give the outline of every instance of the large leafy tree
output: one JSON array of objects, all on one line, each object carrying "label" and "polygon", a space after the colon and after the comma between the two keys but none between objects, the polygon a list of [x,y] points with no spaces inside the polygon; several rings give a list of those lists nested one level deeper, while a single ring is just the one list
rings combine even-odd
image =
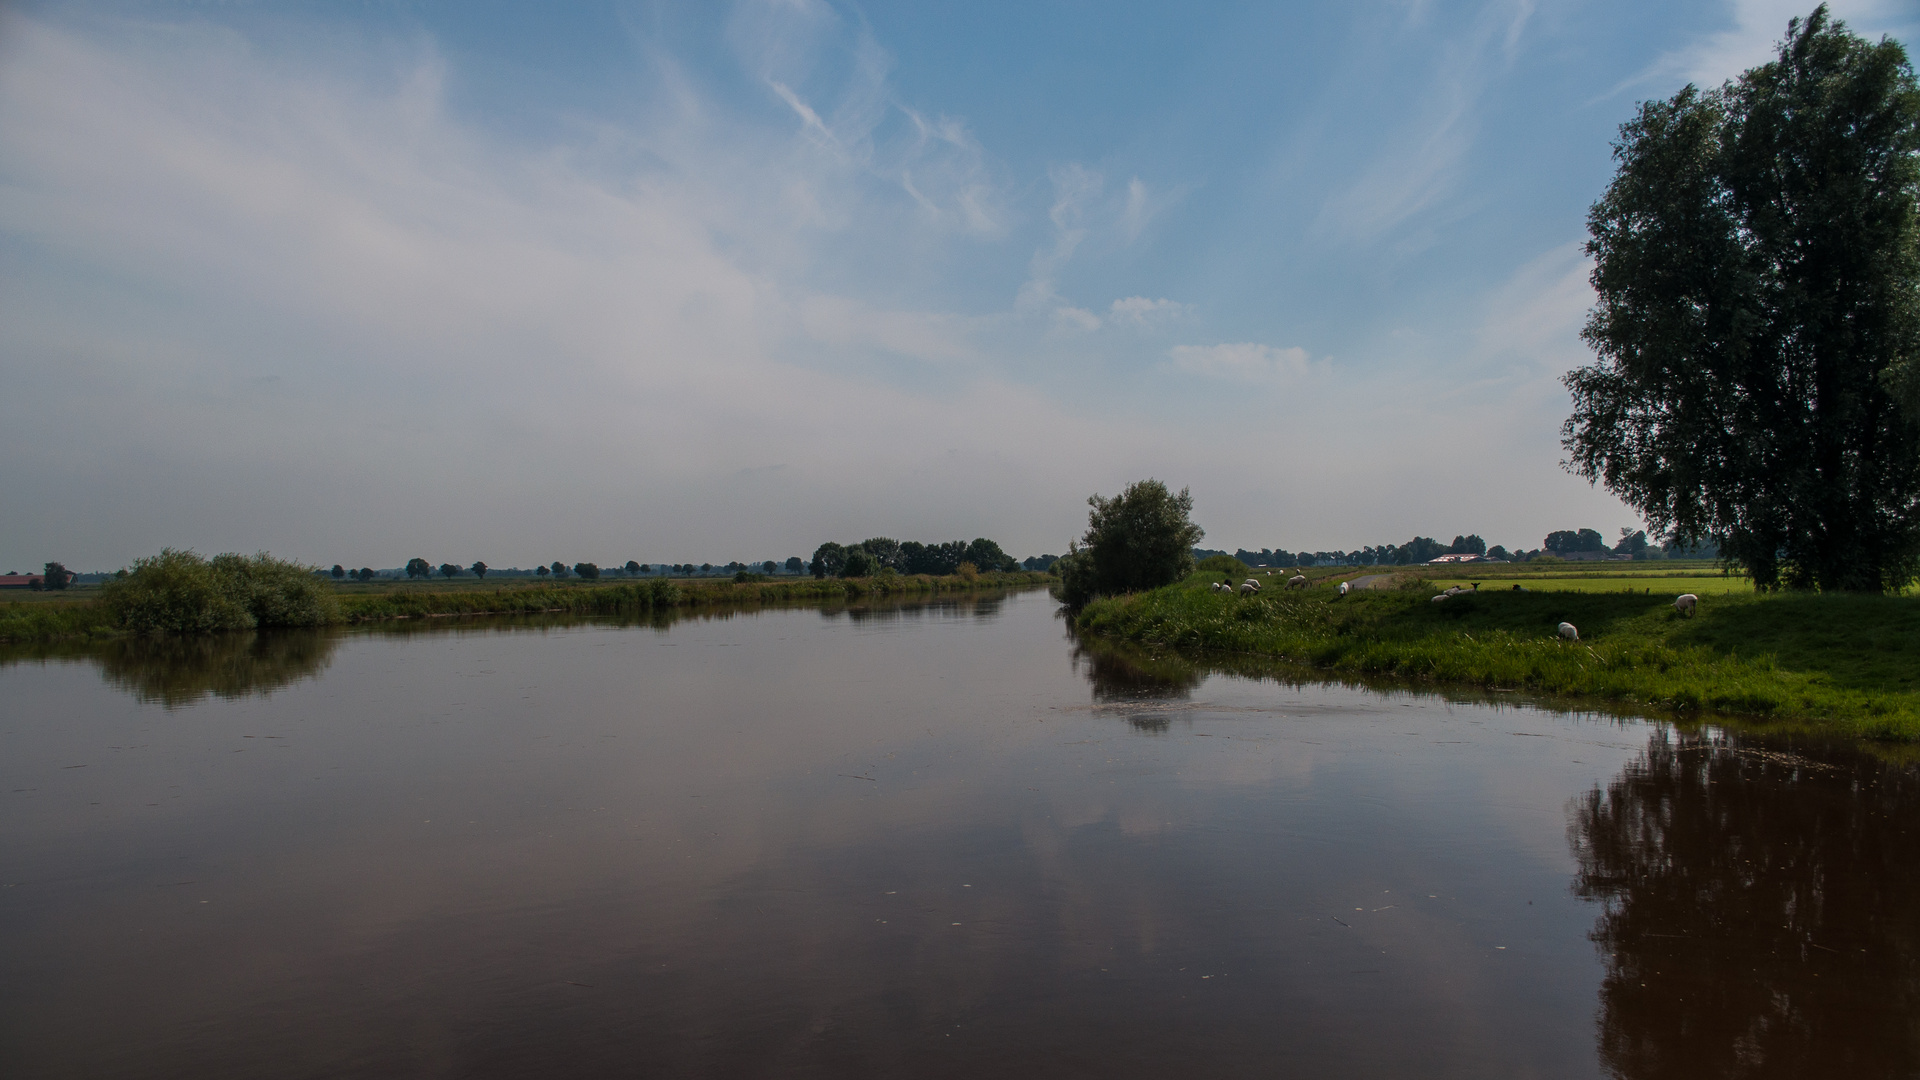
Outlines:
[{"label": "large leafy tree", "polygon": [[1107,499],[1096,494],[1090,497],[1089,527],[1080,546],[1061,559],[1061,595],[1069,604],[1080,605],[1098,595],[1114,595],[1157,588],[1181,579],[1194,569],[1193,547],[1204,537],[1204,531],[1189,519],[1193,499],[1186,488],[1173,495],[1161,481],[1150,479],[1131,484],[1119,495]]},{"label": "large leafy tree", "polygon": [[1669,100],[1644,103],[1615,146],[1618,173],[1590,215],[1592,280],[1600,298],[1584,334],[1599,360],[1566,376],[1576,407],[1562,431],[1571,469],[1606,486],[1641,511],[1652,529],[1688,546],[1711,540],[1760,585],[1883,592],[1912,581],[1920,548],[1920,428],[1911,405],[1920,365],[1920,91],[1902,46],[1888,39],[1872,44],[1851,33],[1822,7],[1790,25],[1776,59],[1713,91],[1688,87]]},{"label": "large leafy tree", "polygon": [[829,541],[819,546],[814,554],[810,564],[811,572],[816,579],[839,575],[846,565],[847,551],[842,545]]}]

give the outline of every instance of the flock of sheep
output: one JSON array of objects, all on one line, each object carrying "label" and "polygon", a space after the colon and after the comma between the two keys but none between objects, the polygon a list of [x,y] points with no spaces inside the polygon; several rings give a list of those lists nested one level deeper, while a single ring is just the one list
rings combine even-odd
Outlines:
[{"label": "flock of sheep", "polygon": [[[1698,595],[1689,593],[1678,596],[1672,605],[1682,617],[1693,617],[1698,607]],[[1479,582],[1471,582],[1471,588],[1452,586],[1432,598],[1433,603],[1442,603],[1458,595],[1478,591]],[[1262,584],[1257,578],[1249,577],[1237,587],[1239,596],[1259,594]],[[1560,638],[1577,642],[1579,638],[1578,630],[1572,623],[1563,621],[1558,624],[1557,632]],[[1294,575],[1285,582],[1288,589],[1306,589],[1310,581],[1303,575]],[[1230,580],[1226,582],[1213,582],[1209,588],[1216,593],[1234,594],[1236,590]],[[1338,586],[1338,595],[1345,596],[1352,590],[1351,582],[1342,580]],[[1519,585],[1514,585],[1515,591],[1523,591]]]}]

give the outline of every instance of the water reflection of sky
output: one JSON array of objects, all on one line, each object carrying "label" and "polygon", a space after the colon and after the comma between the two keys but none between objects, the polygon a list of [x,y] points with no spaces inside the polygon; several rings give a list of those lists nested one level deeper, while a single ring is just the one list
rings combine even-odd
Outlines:
[{"label": "water reflection of sky", "polygon": [[[1805,1007],[1755,1011],[1740,1003],[1795,992],[1790,971],[1689,1021],[1686,1002],[1625,986],[1677,904],[1715,905],[1751,889],[1715,872],[1711,896],[1642,864],[1687,865],[1758,821],[1649,834],[1673,773],[1657,731],[1631,723],[1141,666],[1073,647],[1044,596],[855,612],[776,611],[650,627],[591,624],[489,632],[337,635],[267,696],[156,697],[126,668],[59,663],[1,668],[0,1066],[10,1074],[161,1075],[187,1072],[783,1075],[914,1074],[1607,1075],[1739,1075],[1740,1053],[1681,1055],[1674,1017],[1731,1044],[1737,1011],[1784,1030]],[[1885,766],[1870,806],[1829,785],[1818,798],[1854,809],[1776,851],[1761,844],[1746,857],[1883,873],[1910,851],[1887,817],[1913,801]],[[1800,804],[1790,776],[1715,776],[1764,806],[1775,837]],[[1911,994],[1911,937],[1862,931],[1891,967],[1856,973]],[[1854,891],[1846,917],[1914,929],[1910,905]],[[1822,844],[1855,833],[1875,839],[1877,858],[1821,862]],[[1696,979],[1738,984],[1736,947],[1692,961]],[[1799,906],[1853,887],[1803,868],[1790,891]],[[1912,1065],[1910,1037],[1865,1061]],[[1738,926],[1737,916],[1695,917],[1684,933]],[[1882,1024],[1864,1036],[1894,1045],[1906,1029]],[[1769,1054],[1815,1045],[1776,1034]]]}]

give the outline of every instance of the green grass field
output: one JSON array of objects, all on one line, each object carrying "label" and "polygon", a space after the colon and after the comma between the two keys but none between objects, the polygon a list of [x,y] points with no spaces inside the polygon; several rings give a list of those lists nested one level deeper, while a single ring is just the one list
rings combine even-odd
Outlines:
[{"label": "green grass field", "polygon": [[[1270,589],[1249,599],[1211,593],[1205,575],[1155,592],[1096,601],[1078,616],[1076,626],[1085,633],[1151,647],[1268,657],[1343,674],[1393,677],[1591,699],[1643,711],[1688,715],[1714,714],[1799,723],[1852,734],[1909,741],[1920,739],[1920,598],[1695,591],[1702,599],[1697,617],[1683,619],[1670,604],[1689,576],[1645,581],[1629,592],[1631,576],[1562,579],[1584,587],[1519,592],[1482,583],[1481,592],[1436,603],[1430,598],[1449,577],[1407,578],[1400,588],[1337,594],[1330,584],[1353,573],[1324,574],[1307,590]],[[1560,640],[1555,629],[1564,620],[1580,628],[1579,643]]]},{"label": "green grass field", "polygon": [[[411,582],[341,583],[334,586],[341,618],[348,623],[434,617],[562,613],[572,615],[626,615],[730,607],[1036,587],[1055,580],[1044,573],[1021,571],[970,576],[878,575],[870,578],[817,580],[811,577],[780,576],[763,582],[738,582],[719,576],[687,579],[604,577],[600,580],[522,578],[486,581],[457,578]],[[29,643],[106,638],[124,634],[94,588],[30,594],[0,601],[0,643]]]},{"label": "green grass field", "polygon": [[1614,575],[1536,575],[1489,578],[1478,575],[1440,575],[1425,579],[1440,590],[1457,585],[1465,588],[1477,581],[1483,591],[1512,591],[1515,584],[1532,591],[1614,592],[1619,593],[1636,592],[1670,599],[1685,592],[1702,596],[1751,595],[1754,591],[1751,581],[1743,576],[1673,574],[1659,576],[1621,573]]}]

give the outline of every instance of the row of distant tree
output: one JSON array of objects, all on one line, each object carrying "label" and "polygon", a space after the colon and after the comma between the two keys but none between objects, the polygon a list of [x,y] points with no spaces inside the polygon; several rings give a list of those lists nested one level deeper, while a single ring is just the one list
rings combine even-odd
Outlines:
[{"label": "row of distant tree", "polygon": [[[796,555],[782,563],[775,560],[752,563],[735,561],[724,564],[701,563],[653,564],[630,560],[621,566],[602,567],[592,562],[577,562],[570,565],[560,560],[525,571],[517,567],[503,570],[479,561],[466,565],[443,563],[436,566],[421,558],[411,559],[401,571],[409,579],[452,578],[466,576],[484,579],[490,575],[500,576],[598,580],[605,576],[688,576],[749,573],[772,575],[782,572],[798,575],[804,572],[804,562]],[[327,573],[335,580],[371,581],[394,573],[365,567],[355,570],[336,563]]]},{"label": "row of distant tree", "polygon": [[[1579,553],[1607,553],[1641,560],[1671,558],[1714,558],[1719,552],[1710,542],[1691,545],[1672,542],[1661,546],[1650,541],[1644,530],[1622,529],[1618,540],[1609,546],[1603,534],[1593,529],[1553,531],[1537,549],[1508,549],[1501,545],[1488,546],[1479,534],[1457,535],[1450,544],[1419,535],[1404,543],[1365,547],[1351,551],[1302,551],[1238,549],[1230,554],[1250,566],[1287,567],[1323,565],[1409,565],[1429,562],[1445,554],[1477,555],[1510,561],[1526,561],[1548,555],[1562,558]],[[1195,547],[1196,559],[1230,553]]]},{"label": "row of distant tree", "polygon": [[994,541],[979,537],[971,542],[955,541],[933,544],[876,537],[855,544],[823,543],[816,550],[807,568],[816,578],[837,577],[865,577],[888,570],[904,574],[949,575],[960,571],[964,564],[983,572],[1011,571],[1042,562],[1050,566],[1055,556],[1038,556],[1022,562],[1010,556]]}]

